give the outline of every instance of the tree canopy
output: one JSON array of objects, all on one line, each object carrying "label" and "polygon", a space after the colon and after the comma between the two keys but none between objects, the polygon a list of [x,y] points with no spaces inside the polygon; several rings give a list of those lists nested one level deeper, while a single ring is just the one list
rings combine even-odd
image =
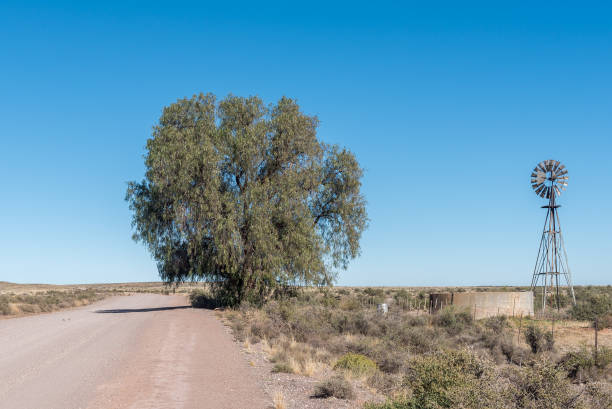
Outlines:
[{"label": "tree canopy", "polygon": [[157,263],[160,277],[168,283],[201,280],[209,281],[226,303],[235,304],[243,300],[262,301],[280,286],[300,284],[326,285],[334,282],[338,268],[346,268],[348,262],[359,254],[361,235],[367,224],[366,202],[360,190],[363,171],[351,151],[320,142],[317,137],[318,118],[303,114],[295,100],[283,97],[275,104],[265,105],[260,98],[229,96],[219,102],[213,94],[201,94],[188,99],[182,99],[165,108],[147,143],[145,180],[129,183],[126,198],[133,213],[134,240],[145,243]]}]

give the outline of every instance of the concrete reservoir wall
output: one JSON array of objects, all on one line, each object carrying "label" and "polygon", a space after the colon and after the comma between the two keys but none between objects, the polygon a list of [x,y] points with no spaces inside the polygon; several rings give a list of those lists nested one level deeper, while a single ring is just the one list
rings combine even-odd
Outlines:
[{"label": "concrete reservoir wall", "polygon": [[521,292],[465,292],[443,293],[434,293],[430,294],[430,312],[434,313],[442,308],[449,305],[453,305],[459,309],[465,309],[470,311],[476,319],[499,315],[514,316],[532,316],[534,312],[533,292],[529,291]]}]

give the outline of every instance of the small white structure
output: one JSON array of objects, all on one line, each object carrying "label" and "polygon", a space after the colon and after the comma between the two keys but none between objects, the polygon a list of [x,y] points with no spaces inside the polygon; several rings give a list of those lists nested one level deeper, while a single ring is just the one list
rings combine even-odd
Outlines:
[{"label": "small white structure", "polygon": [[382,304],[378,304],[377,307],[377,312],[382,315],[384,315],[388,313],[388,304],[384,303]]}]

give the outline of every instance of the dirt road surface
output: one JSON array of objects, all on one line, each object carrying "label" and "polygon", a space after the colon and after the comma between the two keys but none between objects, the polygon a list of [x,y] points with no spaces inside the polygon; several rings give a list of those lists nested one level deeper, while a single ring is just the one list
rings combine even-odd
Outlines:
[{"label": "dirt road surface", "polygon": [[122,408],[139,409],[261,409],[270,407],[270,401],[263,391],[238,347],[211,311],[190,308],[184,296],[168,296],[148,294],[114,297],[82,308],[49,314],[0,321],[0,409],[118,409]]}]

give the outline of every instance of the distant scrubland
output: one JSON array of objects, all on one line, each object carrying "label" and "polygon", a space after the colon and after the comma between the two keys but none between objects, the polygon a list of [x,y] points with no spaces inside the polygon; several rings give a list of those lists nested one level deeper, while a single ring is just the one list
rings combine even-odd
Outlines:
[{"label": "distant scrubland", "polygon": [[70,285],[26,284],[19,284],[4,282],[0,282],[0,317],[6,317],[55,311],[62,309],[86,305],[110,296],[119,295],[128,295],[132,293],[151,293],[168,294],[173,292],[184,293],[190,292],[195,288],[201,288],[203,285],[189,283],[177,288],[167,286],[159,282],[100,284]]}]

